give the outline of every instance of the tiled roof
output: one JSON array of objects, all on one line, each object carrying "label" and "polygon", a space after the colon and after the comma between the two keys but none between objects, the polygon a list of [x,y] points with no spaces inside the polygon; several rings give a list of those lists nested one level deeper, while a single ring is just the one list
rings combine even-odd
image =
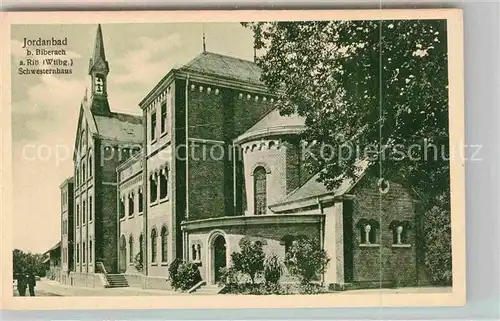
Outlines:
[{"label": "tiled roof", "polygon": [[261,75],[261,69],[254,62],[209,52],[203,52],[187,64],[180,68],[180,70],[198,72],[206,74],[220,76],[232,79],[261,85],[263,84],[260,79]]},{"label": "tiled roof", "polygon": [[[323,183],[318,181],[319,173],[310,178],[307,182],[295,190],[291,192],[283,199],[275,205],[283,204],[312,198],[327,194],[330,194],[334,196],[338,196],[342,195],[350,190],[357,182],[352,179],[348,178],[344,178],[339,186],[333,190],[328,190]],[[358,161],[356,164],[358,171],[357,173],[359,177],[358,180],[360,179],[368,167],[369,163],[368,161]]]},{"label": "tiled roof", "polygon": [[267,130],[274,128],[296,127],[305,126],[305,117],[297,116],[299,115],[294,114],[290,116],[282,116],[277,108],[270,112],[266,115],[246,132],[246,133],[262,131]]},{"label": "tiled roof", "polygon": [[137,116],[113,112],[108,116],[95,115],[94,117],[99,135],[107,138],[121,141],[142,142],[143,137],[142,116]]}]

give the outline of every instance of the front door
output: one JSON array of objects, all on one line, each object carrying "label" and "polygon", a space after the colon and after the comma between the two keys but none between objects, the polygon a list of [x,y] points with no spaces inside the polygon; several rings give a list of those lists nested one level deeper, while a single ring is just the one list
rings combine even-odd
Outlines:
[{"label": "front door", "polygon": [[213,245],[214,253],[214,275],[215,283],[216,283],[220,280],[221,274],[221,269],[226,267],[226,243],[225,238],[221,235],[220,235],[215,238]]}]

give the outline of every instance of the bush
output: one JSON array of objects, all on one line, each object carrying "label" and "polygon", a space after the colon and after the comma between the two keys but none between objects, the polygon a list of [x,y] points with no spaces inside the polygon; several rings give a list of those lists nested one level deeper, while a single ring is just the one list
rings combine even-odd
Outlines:
[{"label": "bush", "polygon": [[222,268],[221,271],[221,276],[218,282],[219,287],[220,286],[227,286],[234,285],[239,283],[239,280],[238,271],[235,270],[233,266],[232,266],[228,268]]},{"label": "bush", "polygon": [[425,249],[424,264],[431,277],[431,281],[437,285],[451,285],[452,279],[452,259],[451,236],[451,216],[449,211],[444,211],[442,206],[434,206],[424,214],[424,235]]},{"label": "bush", "polygon": [[317,276],[324,273],[330,259],[328,257],[326,251],[319,248],[319,242],[313,240],[309,238],[302,238],[294,242],[286,256],[286,260],[285,263],[290,273],[299,278],[302,285],[308,284]]},{"label": "bush", "polygon": [[264,276],[266,284],[270,285],[274,284],[278,284],[280,279],[283,274],[283,265],[281,261],[279,256],[275,254],[271,254],[273,255],[268,256],[265,261],[264,264]]},{"label": "bush", "polygon": [[134,261],[134,265],[136,269],[138,272],[142,272],[143,270],[142,254],[139,252],[135,257]]},{"label": "bush", "polygon": [[171,286],[176,290],[180,290],[185,291],[189,289],[195,285],[202,280],[198,267],[195,263],[191,262],[185,262],[176,258],[172,263],[169,268],[169,273]]},{"label": "bush", "polygon": [[264,265],[265,255],[262,248],[261,244],[247,240],[242,240],[240,244],[241,252],[235,252],[231,254],[234,269],[239,272],[245,275],[248,275],[252,283],[255,284],[255,280],[256,276],[264,270]]}]

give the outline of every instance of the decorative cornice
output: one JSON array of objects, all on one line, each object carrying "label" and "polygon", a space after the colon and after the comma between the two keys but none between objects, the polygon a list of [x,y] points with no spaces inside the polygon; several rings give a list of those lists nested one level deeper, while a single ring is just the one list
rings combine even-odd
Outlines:
[{"label": "decorative cornice", "polygon": [[324,214],[284,214],[278,215],[273,214],[269,215],[234,216],[221,217],[192,221],[185,221],[181,223],[182,230],[191,231],[202,229],[231,227],[238,226],[261,225],[270,225],[274,224],[278,225],[289,224],[308,224],[319,223],[324,216]]}]

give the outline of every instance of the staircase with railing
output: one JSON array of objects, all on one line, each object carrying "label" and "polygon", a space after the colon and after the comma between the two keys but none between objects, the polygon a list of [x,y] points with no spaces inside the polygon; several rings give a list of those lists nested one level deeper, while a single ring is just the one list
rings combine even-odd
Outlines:
[{"label": "staircase with railing", "polygon": [[124,275],[122,274],[108,274],[103,263],[101,262],[96,262],[96,273],[102,273],[104,276],[106,283],[105,287],[110,288],[125,287],[129,287],[128,283]]}]

